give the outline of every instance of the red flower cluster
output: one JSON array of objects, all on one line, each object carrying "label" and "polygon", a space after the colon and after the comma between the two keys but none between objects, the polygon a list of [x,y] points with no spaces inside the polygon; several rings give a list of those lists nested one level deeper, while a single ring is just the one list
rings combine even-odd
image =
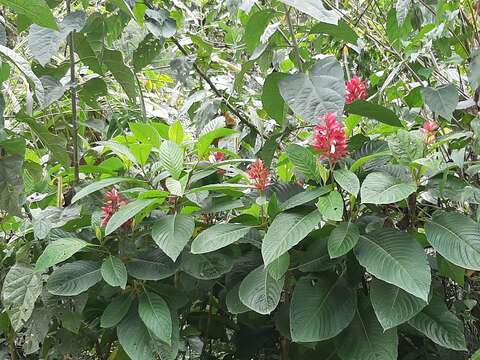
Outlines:
[{"label": "red flower cluster", "polygon": [[261,190],[265,190],[270,183],[270,178],[269,169],[265,167],[263,162],[261,159],[257,159],[254,163],[249,165],[247,169],[247,173],[252,183],[256,189]]},{"label": "red flower cluster", "polygon": [[315,150],[320,153],[321,157],[325,159],[328,159],[331,164],[343,158],[347,153],[347,141],[343,125],[338,121],[334,113],[327,113],[319,120],[323,120],[323,122],[315,126],[314,131],[312,145]]},{"label": "red flower cluster", "polygon": [[433,143],[435,141],[436,137],[436,133],[439,127],[437,123],[435,121],[431,120],[426,120],[423,125],[422,129],[421,130],[425,135],[425,137],[424,142],[429,145]]},{"label": "red flower cluster", "polygon": [[[102,213],[102,217],[101,226],[105,227],[113,215],[115,213],[119,210],[120,206],[128,204],[128,201],[121,198],[121,196],[117,189],[114,186],[111,190],[106,192],[104,196],[104,206],[101,207]],[[130,219],[123,224],[122,223],[122,228],[127,229],[131,224],[133,220]]]},{"label": "red flower cluster", "polygon": [[353,78],[346,83],[345,103],[350,104],[357,100],[362,100],[366,99],[367,95],[367,89],[366,84],[361,78],[357,76],[353,76]]},{"label": "red flower cluster", "polygon": [[219,151],[216,152],[215,151],[213,155],[215,160],[216,161],[223,161],[225,157],[225,154],[223,152]]}]

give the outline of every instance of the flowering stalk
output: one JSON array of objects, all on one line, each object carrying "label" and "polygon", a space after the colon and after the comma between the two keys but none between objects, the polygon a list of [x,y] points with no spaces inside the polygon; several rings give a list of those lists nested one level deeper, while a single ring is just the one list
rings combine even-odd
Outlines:
[{"label": "flowering stalk", "polygon": [[367,96],[367,89],[365,81],[363,81],[361,77],[357,76],[353,76],[351,80],[346,83],[345,104],[350,104],[357,100],[365,100]]},{"label": "flowering stalk", "polygon": [[315,126],[312,143],[314,150],[319,153],[321,159],[328,159],[331,170],[334,164],[339,160],[346,156],[347,152],[347,141],[344,127],[337,119],[335,113],[327,113],[322,117],[320,118],[321,123]]},{"label": "flowering stalk", "polygon": [[256,189],[264,191],[270,183],[270,176],[269,169],[265,167],[263,162],[261,159],[257,159],[254,163],[249,165],[247,169],[247,173],[249,177],[252,184]]},{"label": "flowering stalk", "polygon": [[[107,225],[113,215],[119,210],[120,206],[128,204],[128,200],[122,198],[120,194],[114,186],[111,190],[106,192],[104,196],[104,205],[101,209],[102,211],[102,215],[101,226],[104,227]],[[129,228],[132,222],[132,219],[128,219],[123,225],[122,223],[122,228],[126,230]]]},{"label": "flowering stalk", "polygon": [[430,145],[435,142],[437,132],[439,127],[437,123],[435,121],[431,120],[426,120],[423,125],[422,129],[421,130],[424,134],[425,135],[424,142],[425,144]]}]

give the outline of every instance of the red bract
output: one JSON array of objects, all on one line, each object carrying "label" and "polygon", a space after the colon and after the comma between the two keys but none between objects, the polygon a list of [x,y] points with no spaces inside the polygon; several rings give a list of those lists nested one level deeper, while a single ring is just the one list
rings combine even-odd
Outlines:
[{"label": "red bract", "polygon": [[425,135],[425,137],[424,142],[429,145],[433,143],[435,141],[436,137],[436,133],[439,127],[437,123],[435,121],[431,120],[426,120],[423,125],[422,129],[421,130]]},{"label": "red bract", "polygon": [[366,99],[367,95],[367,89],[366,84],[361,78],[357,76],[353,76],[353,78],[346,83],[345,103],[350,104],[357,100],[362,100]]},{"label": "red bract", "polygon": [[338,121],[334,113],[327,113],[320,119],[323,122],[314,127],[314,131],[312,145],[315,150],[320,153],[320,156],[324,159],[328,159],[331,164],[343,158],[347,153],[347,141],[343,125]]},{"label": "red bract", "polygon": [[269,169],[265,167],[263,162],[261,159],[257,159],[254,163],[249,165],[247,169],[247,173],[250,179],[252,184],[254,185],[256,189],[261,190],[265,190],[270,183],[270,178]]},{"label": "red bract", "polygon": [[[112,190],[106,192],[104,196],[104,205],[101,209],[102,211],[102,215],[101,226],[105,227],[108,223],[112,216],[119,210],[120,206],[128,204],[128,201],[121,198],[121,196],[117,189],[113,187]],[[131,224],[133,220],[130,219],[123,224],[122,223],[122,228],[127,229]]]},{"label": "red bract", "polygon": [[218,151],[213,154],[216,162],[224,160],[225,156],[224,152]]}]

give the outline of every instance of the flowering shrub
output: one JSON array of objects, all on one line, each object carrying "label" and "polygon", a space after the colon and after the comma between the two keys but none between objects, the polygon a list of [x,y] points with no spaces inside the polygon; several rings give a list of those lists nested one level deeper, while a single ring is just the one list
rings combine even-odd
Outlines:
[{"label": "flowering shrub", "polygon": [[313,137],[313,148],[319,153],[322,158],[329,160],[330,164],[332,164],[341,159],[347,154],[347,142],[343,125],[338,121],[334,113],[328,113],[320,118],[321,123],[315,126]]}]

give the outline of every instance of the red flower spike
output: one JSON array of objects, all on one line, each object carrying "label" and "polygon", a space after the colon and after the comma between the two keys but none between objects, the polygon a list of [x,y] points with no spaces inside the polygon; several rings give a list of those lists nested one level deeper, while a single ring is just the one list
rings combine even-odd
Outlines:
[{"label": "red flower spike", "polygon": [[213,154],[214,156],[215,161],[223,161],[225,157],[225,154],[223,153],[224,152],[218,151]]},{"label": "red flower spike", "polygon": [[423,125],[424,126],[420,129],[425,135],[425,137],[424,142],[429,145],[435,142],[436,137],[436,133],[439,127],[439,125],[433,120],[426,120]]},{"label": "red flower spike", "polygon": [[343,158],[347,153],[347,141],[343,125],[338,121],[334,113],[326,113],[321,119],[323,122],[314,127],[314,131],[312,145],[314,149],[318,152],[323,159],[328,159],[331,164]]},{"label": "red flower spike", "polygon": [[[101,226],[105,227],[113,215],[115,213],[119,210],[120,206],[128,204],[127,200],[121,198],[121,196],[117,189],[114,186],[111,190],[106,192],[104,197],[105,202],[101,209],[102,215]],[[123,224],[121,228],[128,229],[132,222],[132,219],[130,219]]]},{"label": "red flower spike", "polygon": [[365,100],[367,96],[367,89],[366,84],[361,78],[357,76],[353,76],[353,78],[346,83],[345,103],[350,104],[357,100]]},{"label": "red flower spike", "polygon": [[270,183],[270,176],[269,169],[265,167],[263,162],[261,159],[257,159],[254,163],[249,165],[247,168],[247,173],[250,179],[252,184],[254,185],[256,189],[261,190],[265,190]]}]

